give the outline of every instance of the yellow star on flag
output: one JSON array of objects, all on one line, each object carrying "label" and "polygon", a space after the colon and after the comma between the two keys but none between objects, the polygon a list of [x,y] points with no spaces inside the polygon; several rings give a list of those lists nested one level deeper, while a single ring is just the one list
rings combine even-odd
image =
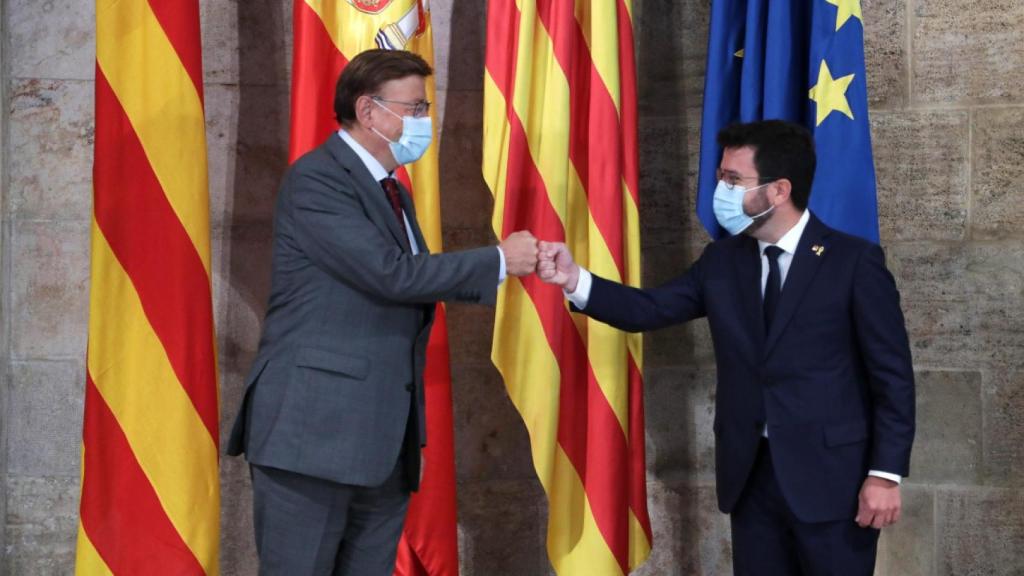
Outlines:
[{"label": "yellow star on flag", "polygon": [[838,7],[836,26],[835,30],[837,31],[852,17],[858,18],[863,22],[861,10],[860,0],[825,0],[830,4],[834,5]]},{"label": "yellow star on flag", "polygon": [[816,125],[820,125],[832,111],[838,111],[853,119],[853,115],[846,97],[846,92],[855,75],[851,74],[837,79],[833,78],[826,62],[822,60],[819,72],[817,84],[809,90],[809,97],[817,103],[817,116]]},{"label": "yellow star on flag", "polygon": [[741,58],[743,58],[745,54],[745,50],[743,49],[741,49],[734,53],[734,56]]}]

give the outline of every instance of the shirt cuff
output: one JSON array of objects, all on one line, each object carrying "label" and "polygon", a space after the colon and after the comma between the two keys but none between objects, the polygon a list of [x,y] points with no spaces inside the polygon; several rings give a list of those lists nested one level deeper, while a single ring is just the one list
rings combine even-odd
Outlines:
[{"label": "shirt cuff", "polygon": [[892,481],[899,485],[902,479],[900,475],[879,471],[873,470],[869,470],[868,475],[877,477]]},{"label": "shirt cuff", "polygon": [[591,273],[580,266],[579,271],[579,276],[575,292],[563,291],[566,297],[577,309],[584,310],[588,302],[592,286],[592,277]]},{"label": "shirt cuff", "polygon": [[499,271],[498,284],[499,286],[503,283],[507,276],[506,259],[503,251],[500,247],[496,247],[499,253]]}]

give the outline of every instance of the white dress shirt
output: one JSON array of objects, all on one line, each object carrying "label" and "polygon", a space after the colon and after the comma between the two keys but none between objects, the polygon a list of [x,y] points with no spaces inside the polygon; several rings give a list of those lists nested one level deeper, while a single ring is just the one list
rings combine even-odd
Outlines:
[{"label": "white dress shirt", "polygon": [[[778,261],[780,276],[780,283],[783,287],[794,255],[810,217],[810,212],[805,210],[796,224],[779,239],[774,245],[781,249],[782,253],[778,257]],[[592,283],[592,274],[581,267],[576,289],[573,293],[565,292],[567,299],[580,309],[584,309],[589,300]],[[765,248],[774,244],[758,240],[761,263],[761,291],[763,297],[769,271]],[[900,475],[874,470],[870,470],[867,474],[900,483],[901,479]],[[766,424],[762,435],[768,437]]]},{"label": "white dress shirt", "polygon": [[[338,134],[343,141],[351,147],[367,168],[374,180],[380,182],[386,178],[394,178],[394,172],[389,173],[376,158],[343,129],[339,129]],[[413,255],[419,254],[420,250],[416,241],[408,216],[403,207],[402,214],[410,247]],[[498,247],[500,261],[499,268],[499,285],[503,282],[507,274],[505,257],[503,251]]]}]

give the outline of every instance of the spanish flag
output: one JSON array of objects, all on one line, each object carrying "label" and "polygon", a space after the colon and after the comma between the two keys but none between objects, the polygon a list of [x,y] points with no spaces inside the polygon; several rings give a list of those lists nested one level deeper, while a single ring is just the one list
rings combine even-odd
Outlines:
[{"label": "spanish flag", "polygon": [[91,283],[79,531],[75,573],[83,575],[218,574],[219,535],[218,426],[218,386],[211,289],[209,211],[198,0],[98,0],[96,7],[96,60],[94,198],[91,243]]},{"label": "spanish flag", "polygon": [[[334,116],[334,95],[337,78],[348,61],[364,50],[375,48],[405,50],[417,53],[433,66],[433,45],[429,6],[426,0],[294,0],[294,50],[292,76],[290,157],[292,161],[322,143],[339,128]],[[399,549],[395,574],[405,576],[445,576],[458,574],[458,558],[451,384],[445,308],[438,304],[427,352],[425,384],[428,444],[424,450],[425,466],[420,490],[412,497]],[[432,254],[442,252],[437,137],[434,144],[417,163],[399,169],[397,176],[412,194],[422,232]],[[433,77],[427,79],[427,99],[436,99]]]},{"label": "spanish flag", "polygon": [[[529,229],[540,239],[565,241],[580,264],[603,277],[636,286],[640,283],[638,195],[637,106],[631,0],[489,0],[485,81],[483,175],[495,197],[493,229],[502,239],[514,230]],[[548,555],[557,574],[593,576],[627,574],[645,561],[653,541],[646,505],[642,379],[642,339],[570,312],[560,291],[531,277],[509,279],[501,289],[495,323],[492,357],[529,431],[535,468],[549,500]]]}]

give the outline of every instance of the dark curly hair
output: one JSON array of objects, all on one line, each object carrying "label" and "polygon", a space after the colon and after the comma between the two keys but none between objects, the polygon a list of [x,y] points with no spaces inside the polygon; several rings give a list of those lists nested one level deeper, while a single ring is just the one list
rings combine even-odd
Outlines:
[{"label": "dark curly hair", "polygon": [[802,210],[807,207],[816,167],[816,157],[814,140],[810,132],[803,126],[795,123],[779,120],[766,120],[749,123],[739,123],[728,126],[720,131],[717,136],[718,143],[725,149],[749,147],[754,151],[754,163],[762,183],[783,178],[787,179],[792,183],[791,197],[795,206]]}]

